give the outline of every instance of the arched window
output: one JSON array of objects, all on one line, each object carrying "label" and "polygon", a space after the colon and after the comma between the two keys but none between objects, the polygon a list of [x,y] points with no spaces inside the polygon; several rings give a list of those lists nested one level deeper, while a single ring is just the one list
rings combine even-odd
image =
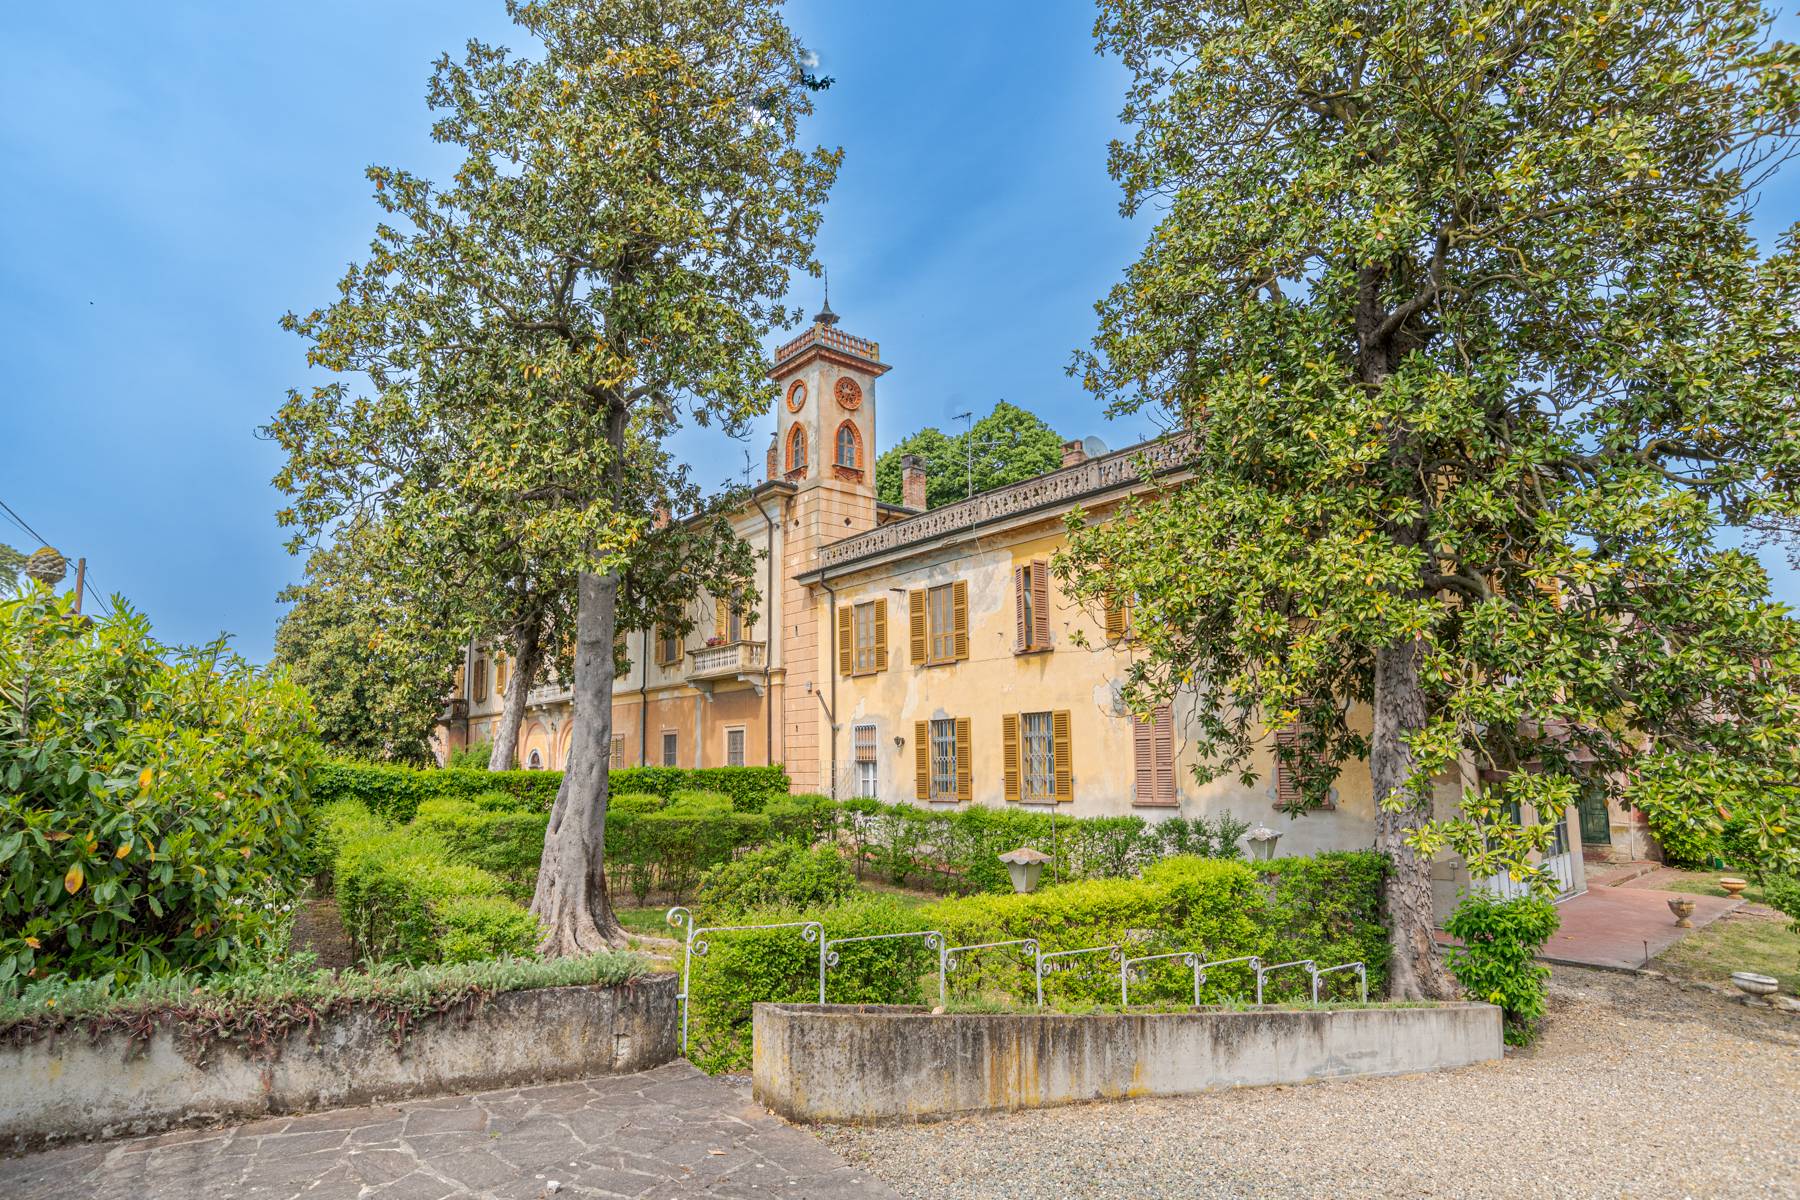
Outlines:
[{"label": "arched window", "polygon": [[542,759],[539,750],[534,749],[530,751],[527,762],[527,769],[535,771],[543,769]]},{"label": "arched window", "polygon": [[796,424],[792,429],[788,440],[787,471],[805,471],[807,464],[807,445],[805,427]]},{"label": "arched window", "polygon": [[838,429],[835,441],[835,465],[846,469],[861,470],[861,442],[860,435],[853,422],[845,421]]},{"label": "arched window", "polygon": [[472,696],[473,701],[477,703],[485,702],[488,692],[487,681],[487,664],[485,659],[477,659],[474,665]]}]

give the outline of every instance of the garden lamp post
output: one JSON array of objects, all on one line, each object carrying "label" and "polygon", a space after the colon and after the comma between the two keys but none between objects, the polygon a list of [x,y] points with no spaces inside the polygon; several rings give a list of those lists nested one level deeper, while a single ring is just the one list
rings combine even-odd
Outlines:
[{"label": "garden lamp post", "polygon": [[1282,835],[1281,832],[1260,824],[1246,833],[1245,837],[1250,855],[1253,859],[1266,862],[1274,857],[1276,845]]},{"label": "garden lamp post", "polygon": [[1023,847],[997,855],[999,860],[1006,865],[1016,893],[1028,893],[1033,891],[1037,885],[1045,862],[1049,860],[1049,855],[1030,847]]}]

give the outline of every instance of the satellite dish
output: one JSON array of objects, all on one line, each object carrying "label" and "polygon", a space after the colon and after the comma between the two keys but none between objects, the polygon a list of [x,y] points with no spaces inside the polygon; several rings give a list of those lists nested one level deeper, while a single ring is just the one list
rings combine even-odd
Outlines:
[{"label": "satellite dish", "polygon": [[1085,454],[1090,458],[1099,457],[1110,452],[1103,440],[1096,436],[1090,435],[1081,440]]}]

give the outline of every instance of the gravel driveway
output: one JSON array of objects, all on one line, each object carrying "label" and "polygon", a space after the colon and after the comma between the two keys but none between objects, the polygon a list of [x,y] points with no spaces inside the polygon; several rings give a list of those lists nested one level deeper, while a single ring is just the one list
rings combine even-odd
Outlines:
[{"label": "gravel driveway", "polygon": [[1179,1099],[1093,1104],[904,1128],[825,1128],[822,1136],[839,1154],[917,1200],[1005,1197],[1599,1197],[1800,1197],[1800,1021],[1652,979],[1558,967],[1553,979],[1551,1016],[1538,1044],[1503,1061],[1447,1073],[1238,1090]]}]

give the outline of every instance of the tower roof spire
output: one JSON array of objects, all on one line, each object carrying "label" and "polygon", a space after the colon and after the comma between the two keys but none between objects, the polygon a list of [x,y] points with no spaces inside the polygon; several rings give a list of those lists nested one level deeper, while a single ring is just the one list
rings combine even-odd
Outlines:
[{"label": "tower roof spire", "polygon": [[838,323],[839,317],[831,308],[829,302],[829,275],[828,270],[822,269],[824,281],[824,299],[822,309],[813,317],[814,325],[833,326]]}]

